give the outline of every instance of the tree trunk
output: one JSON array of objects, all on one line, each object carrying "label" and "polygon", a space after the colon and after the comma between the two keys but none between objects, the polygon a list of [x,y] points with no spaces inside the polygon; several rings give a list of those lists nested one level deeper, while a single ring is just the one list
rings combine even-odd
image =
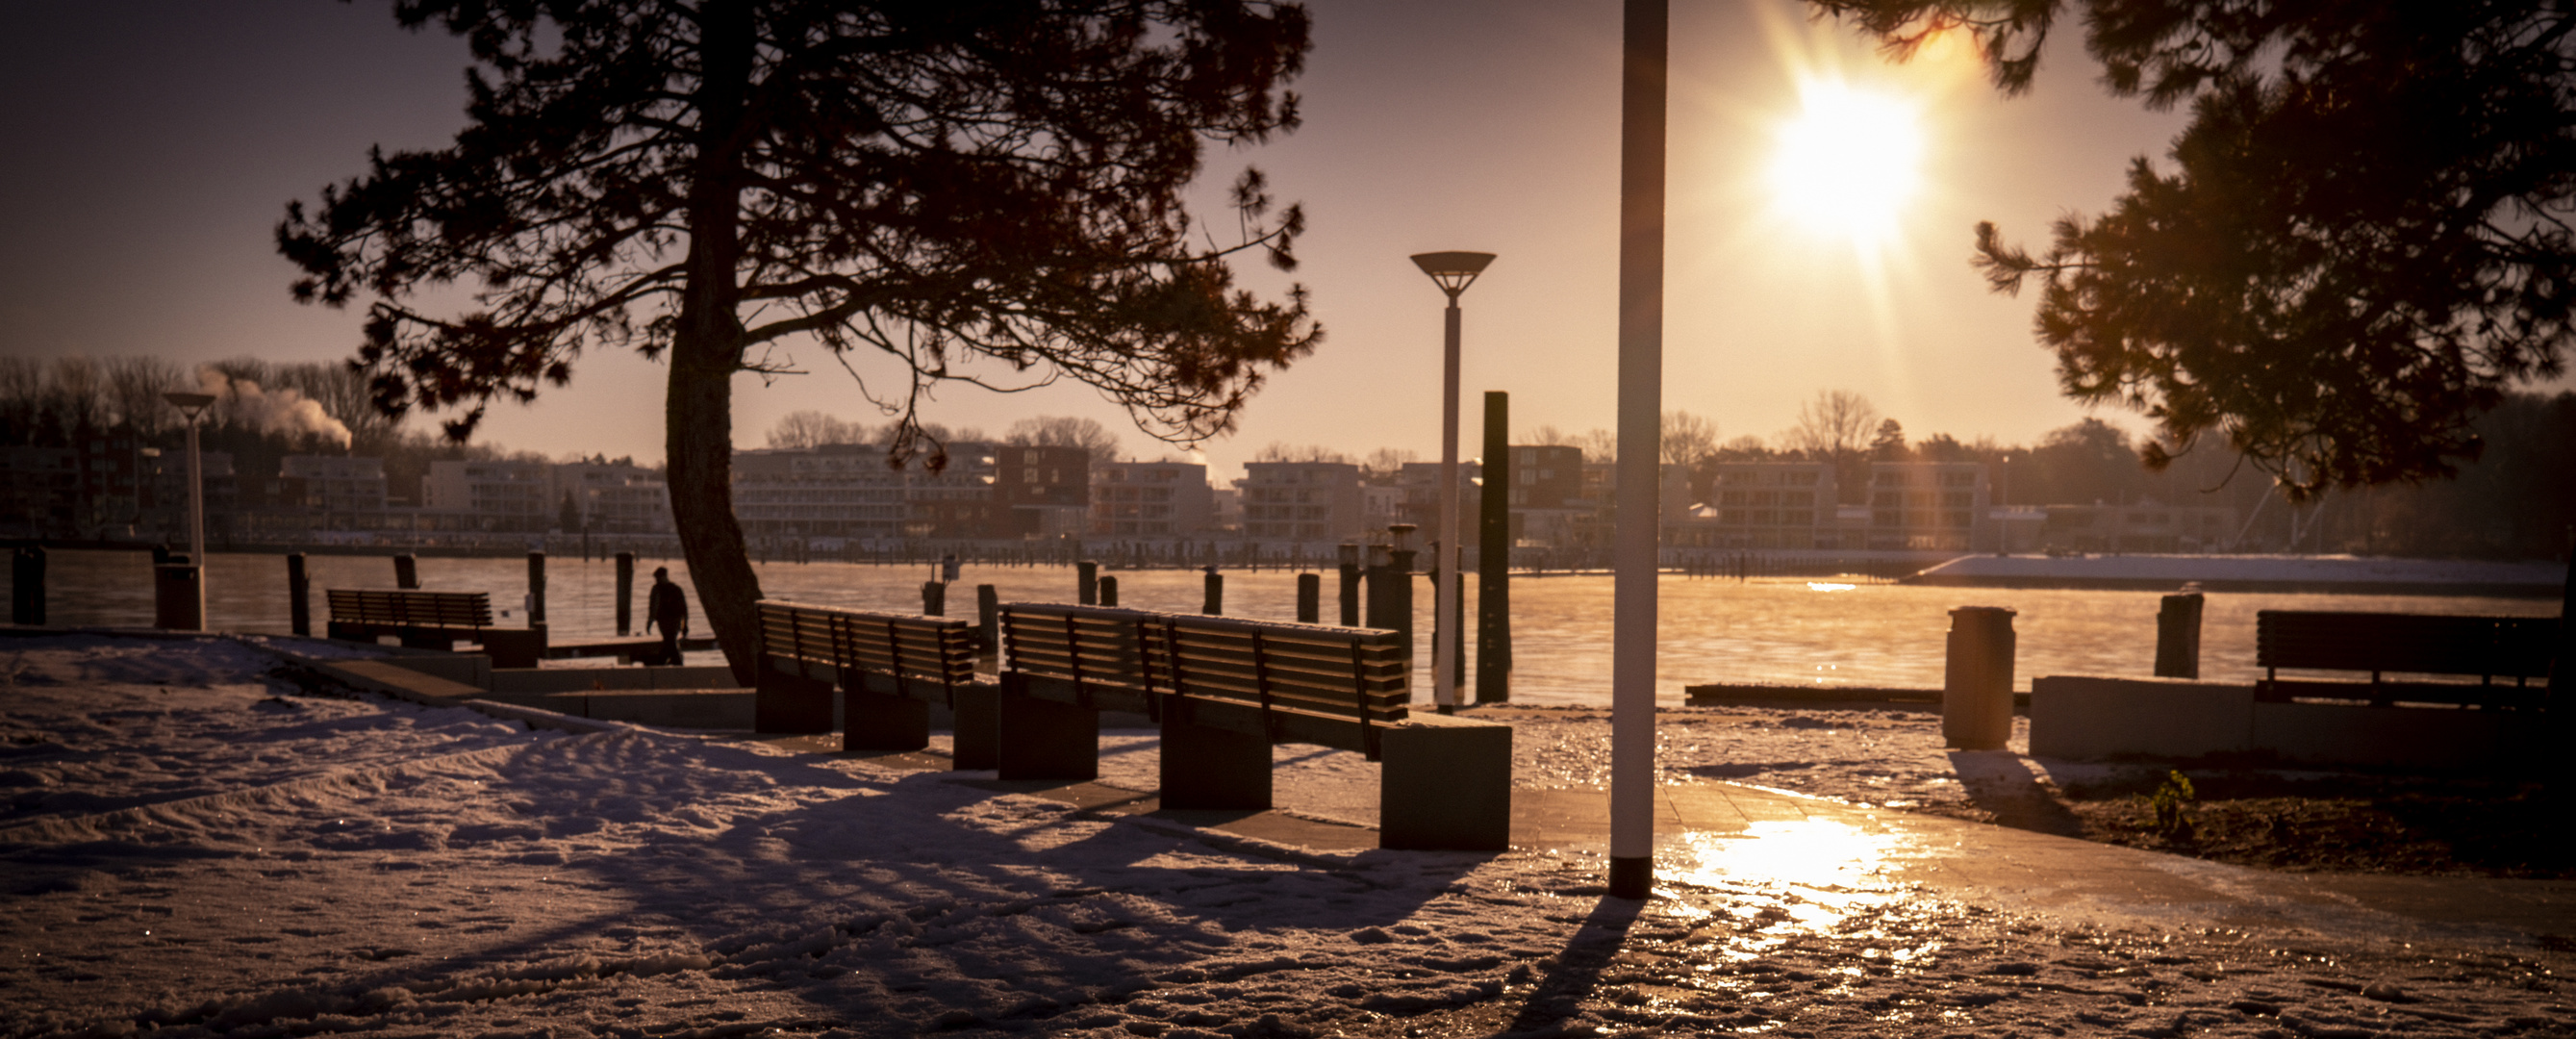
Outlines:
[{"label": "tree trunk", "polygon": [[748,10],[739,3],[709,3],[702,12],[703,77],[698,102],[702,118],[689,203],[690,242],[686,278],[670,356],[671,371],[666,402],[666,461],[675,523],[703,612],[739,684],[752,685],[758,645],[756,603],[761,595],[730,496],[731,377],[740,367],[742,344],[737,277],[740,170],[738,133],[753,60],[753,32]]}]

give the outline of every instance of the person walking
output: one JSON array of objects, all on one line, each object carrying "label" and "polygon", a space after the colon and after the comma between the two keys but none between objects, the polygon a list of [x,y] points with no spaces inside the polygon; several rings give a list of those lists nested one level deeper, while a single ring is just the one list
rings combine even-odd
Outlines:
[{"label": "person walking", "polygon": [[683,590],[669,579],[668,567],[657,567],[654,572],[654,583],[648,598],[646,629],[649,633],[659,624],[662,641],[660,664],[667,666],[676,666],[682,663],[679,638],[687,632],[689,621],[687,601]]}]

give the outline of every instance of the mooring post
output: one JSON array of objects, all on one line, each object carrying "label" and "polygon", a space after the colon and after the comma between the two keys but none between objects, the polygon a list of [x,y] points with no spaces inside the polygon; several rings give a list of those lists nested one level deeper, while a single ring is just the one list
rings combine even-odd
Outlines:
[{"label": "mooring post", "polygon": [[291,632],[298,636],[310,636],[310,622],[309,581],[305,554],[299,552],[286,555]]},{"label": "mooring post", "polygon": [[1224,579],[1213,563],[1204,568],[1204,592],[1202,613],[1211,616],[1221,616],[1223,612],[1223,589]]},{"label": "mooring post", "polygon": [[1098,563],[1093,560],[1081,560],[1076,562],[1077,574],[1077,604],[1082,605],[1098,605]]},{"label": "mooring post", "polygon": [[946,582],[933,580],[924,582],[921,587],[923,614],[930,616],[945,616],[945,596]]},{"label": "mooring post", "polygon": [[1115,576],[1100,577],[1097,583],[1097,605],[1116,608],[1119,604],[1119,582]]},{"label": "mooring post", "polygon": [[1969,750],[2002,749],[2010,738],[2013,716],[2014,661],[2016,638],[2013,626],[2014,610],[2000,607],[1962,607],[1951,610],[1952,626],[1948,634],[1943,705],[1943,733],[1948,747]]},{"label": "mooring post", "polygon": [[13,624],[39,626],[46,624],[46,554],[41,546],[32,545],[18,548],[13,555]]},{"label": "mooring post", "polygon": [[527,553],[528,583],[527,609],[529,627],[534,628],[545,624],[546,574],[546,554],[540,550]]},{"label": "mooring post", "polygon": [[2154,674],[2158,677],[2197,679],[2204,599],[2199,591],[2163,596],[2157,622],[2158,637],[2154,663]]},{"label": "mooring post", "polygon": [[1479,610],[1476,703],[1508,703],[1512,663],[1509,594],[1509,567],[1512,544],[1509,521],[1512,474],[1507,428],[1508,394],[1494,390],[1485,394],[1484,455],[1480,462],[1479,587]]},{"label": "mooring post", "polygon": [[1299,623],[1313,624],[1320,623],[1320,575],[1309,572],[1297,574],[1297,619]]},{"label": "mooring post", "polygon": [[996,586],[991,584],[980,584],[976,586],[979,650],[986,655],[998,652],[999,642],[998,611],[998,594]]},{"label": "mooring post", "polygon": [[632,629],[633,601],[636,557],[633,551],[620,551],[615,555],[615,624],[617,634],[621,637],[629,635]]},{"label": "mooring post", "polygon": [[1356,627],[1361,624],[1361,550],[1358,544],[1344,543],[1338,547],[1339,580],[1338,601],[1341,626]]},{"label": "mooring post", "polygon": [[416,590],[420,588],[416,558],[411,552],[394,555],[393,560],[397,589]]}]

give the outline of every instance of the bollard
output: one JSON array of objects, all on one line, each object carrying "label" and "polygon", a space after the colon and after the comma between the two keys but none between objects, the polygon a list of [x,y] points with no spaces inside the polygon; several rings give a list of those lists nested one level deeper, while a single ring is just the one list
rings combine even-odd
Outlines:
[{"label": "bollard", "polygon": [[1114,576],[1101,577],[1097,583],[1098,601],[1096,605],[1107,607],[1115,607],[1119,605],[1118,579]]},{"label": "bollard", "polygon": [[397,588],[405,590],[416,590],[420,588],[416,556],[404,552],[393,557]]},{"label": "bollard", "polygon": [[291,553],[286,556],[291,632],[298,636],[310,636],[310,625],[309,580],[306,565],[306,556],[302,553]]},{"label": "bollard", "polygon": [[636,557],[632,551],[617,552],[615,559],[615,622],[617,634],[621,637],[629,635],[632,629],[634,580]]},{"label": "bollard", "polygon": [[2001,749],[2008,742],[2012,730],[2015,635],[2012,625],[2013,609],[1996,607],[1960,607],[1949,612],[1954,624],[1948,634],[1943,707],[1943,732],[1947,746],[1969,750]]},{"label": "bollard", "polygon": [[1091,560],[1082,560],[1076,562],[1077,574],[1077,604],[1082,605],[1098,605],[1098,562]]},{"label": "bollard", "polygon": [[924,582],[921,588],[923,614],[930,616],[945,616],[945,582],[933,580]]},{"label": "bollard", "polygon": [[1297,577],[1297,619],[1299,623],[1314,624],[1320,623],[1320,576],[1313,573],[1299,573]]},{"label": "bollard", "polygon": [[1223,576],[1217,572],[1215,567],[1212,563],[1205,570],[1203,582],[1204,590],[1202,614],[1212,616],[1221,616],[1223,612]]},{"label": "bollard", "polygon": [[2162,597],[2157,623],[2158,636],[2154,665],[2154,676],[2197,680],[2204,598],[2200,592],[2187,592]]},{"label": "bollard", "polygon": [[1361,554],[1360,545],[1345,543],[1339,546],[1339,596],[1340,624],[1345,627],[1358,627],[1361,622]]},{"label": "bollard", "polygon": [[985,654],[997,653],[999,647],[998,596],[996,586],[989,584],[980,584],[976,586],[979,650]]},{"label": "bollard", "polygon": [[540,550],[527,553],[528,582],[527,609],[529,627],[534,628],[545,624],[546,586],[546,554]]},{"label": "bollard", "polygon": [[41,546],[26,546],[16,550],[13,557],[13,624],[44,626],[46,614],[46,554]]},{"label": "bollard", "polygon": [[202,603],[198,591],[198,567],[186,561],[186,554],[173,554],[170,562],[155,566],[155,627],[166,630],[203,630]]}]

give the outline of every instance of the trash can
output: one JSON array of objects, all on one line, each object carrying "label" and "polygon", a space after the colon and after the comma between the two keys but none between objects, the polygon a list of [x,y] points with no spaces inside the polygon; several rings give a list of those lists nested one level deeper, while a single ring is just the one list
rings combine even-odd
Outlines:
[{"label": "trash can", "polygon": [[167,630],[203,630],[198,567],[191,563],[173,562],[155,566],[155,627]]},{"label": "trash can", "polygon": [[1943,711],[1943,733],[1948,747],[1977,750],[2001,749],[2008,742],[2012,729],[2015,634],[2012,627],[2013,609],[1998,607],[1962,607],[1950,611],[1953,623],[1948,635]]}]

